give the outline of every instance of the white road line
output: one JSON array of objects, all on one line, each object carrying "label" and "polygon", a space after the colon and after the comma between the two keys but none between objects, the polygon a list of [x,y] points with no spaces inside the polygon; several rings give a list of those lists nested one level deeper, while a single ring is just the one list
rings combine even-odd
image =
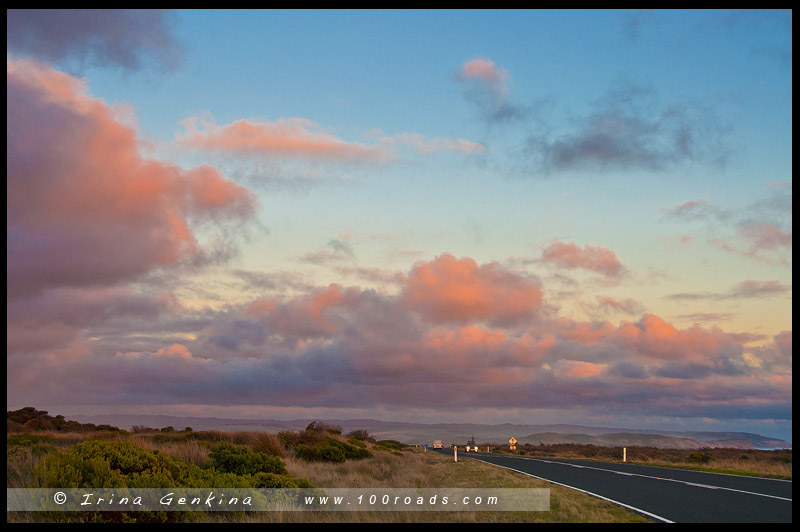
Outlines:
[{"label": "white road line", "polygon": [[692,486],[710,489],[718,489],[753,495],[777,499],[792,502],[792,499],[778,496],[725,487],[704,484],[681,480],[651,476],[637,473],[625,473],[615,470],[601,468],[588,466],[580,466],[563,462],[556,462],[540,460],[531,458],[529,460],[545,462],[551,464],[557,464],[589,469],[626,475],[659,480],[674,482]]},{"label": "white road line", "polygon": [[615,500],[609,498],[580,488],[557,482],[525,472],[517,470],[512,468],[489,462],[476,458],[481,462],[507,469],[512,471],[548,482],[554,484],[581,492],[607,501],[612,503],[629,509],[636,512],[666,523],[675,523],[670,520],[652,513]]},{"label": "white road line", "polygon": [[[659,469],[663,469],[669,471],[685,471],[707,475],[715,475],[739,478],[743,478],[765,480],[775,482],[780,482],[791,483],[793,480],[785,479],[781,479],[765,477],[745,475],[739,475],[735,474],[710,471],[674,468],[643,463],[630,462],[629,465],[634,466],[638,466]],[[555,462],[542,459],[529,458],[525,457],[519,457],[517,458],[528,460],[535,460],[548,463],[565,463],[563,462]]]}]

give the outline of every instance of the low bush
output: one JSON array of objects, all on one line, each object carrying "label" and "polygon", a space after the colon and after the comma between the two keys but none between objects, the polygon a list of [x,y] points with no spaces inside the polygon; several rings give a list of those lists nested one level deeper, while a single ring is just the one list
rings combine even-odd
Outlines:
[{"label": "low bush", "polygon": [[342,463],[346,461],[347,457],[342,449],[332,446],[315,447],[302,444],[298,444],[295,448],[295,452],[297,457],[303,460],[311,462],[325,462]]},{"label": "low bush", "polygon": [[287,475],[285,465],[278,457],[255,451],[243,446],[238,446],[226,443],[222,443],[211,450],[210,455],[214,465],[219,471],[243,475],[254,475],[261,472],[282,475]]},{"label": "low bush", "polygon": [[711,454],[704,452],[695,452],[690,454],[688,458],[690,462],[698,463],[702,463],[704,464],[709,462],[714,458]]}]

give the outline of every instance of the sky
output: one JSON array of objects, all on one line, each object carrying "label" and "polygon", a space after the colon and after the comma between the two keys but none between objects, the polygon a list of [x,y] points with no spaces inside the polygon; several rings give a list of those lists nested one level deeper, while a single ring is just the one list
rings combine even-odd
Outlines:
[{"label": "sky", "polygon": [[563,423],[652,429],[755,432],[792,441],[792,11],[291,11],[130,11],[8,10],[7,20],[7,408],[31,406],[62,414],[139,413],[251,418],[372,418],[390,421],[485,423]]}]

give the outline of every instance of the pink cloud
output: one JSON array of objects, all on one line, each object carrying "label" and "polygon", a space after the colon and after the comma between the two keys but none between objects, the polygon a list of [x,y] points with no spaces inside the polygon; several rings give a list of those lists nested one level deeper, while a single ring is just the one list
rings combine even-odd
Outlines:
[{"label": "pink cloud", "polygon": [[[27,338],[9,336],[9,398],[19,402],[31,397],[34,382],[38,400],[80,401],[105,405],[128,400],[136,404],[159,403],[355,408],[367,404],[394,409],[424,408],[435,402],[437,408],[609,408],[625,402],[629,411],[661,412],[674,408],[687,415],[705,412],[710,402],[738,413],[742,405],[770,405],[778,416],[791,401],[791,330],[769,338],[696,326],[680,328],[650,313],[633,322],[585,322],[541,313],[541,288],[531,279],[501,267],[447,254],[417,264],[399,280],[400,291],[392,293],[340,285],[312,288],[299,295],[264,298],[214,311],[194,312],[163,295],[149,297],[118,290],[90,294],[89,289],[50,290],[28,306],[10,306],[11,322],[30,336],[41,330],[48,342],[33,343]],[[768,345],[742,345],[763,339]],[[61,322],[67,330],[50,329]]]},{"label": "pink cloud", "polygon": [[559,360],[554,369],[554,373],[557,377],[564,378],[578,378],[595,377],[601,375],[607,366],[590,362],[571,360]]},{"label": "pink cloud", "polygon": [[226,125],[220,126],[212,121],[192,117],[182,122],[185,129],[178,139],[180,145],[195,150],[201,150],[230,155],[266,155],[286,157],[295,157],[346,162],[350,161],[385,162],[393,158],[394,154],[382,145],[368,146],[360,143],[344,141],[323,130],[320,125],[305,119],[296,118],[280,119],[274,122],[241,120]]},{"label": "pink cloud", "polygon": [[490,59],[475,58],[464,62],[454,79],[465,87],[465,96],[480,109],[485,118],[492,122],[503,122],[520,119],[527,114],[527,110],[523,107],[511,102],[509,98],[509,85],[511,80],[510,76],[506,70],[498,66]]},{"label": "pink cloud", "polygon": [[552,323],[561,341],[565,340],[570,343],[575,343],[585,345],[598,345],[603,342],[614,334],[614,327],[608,322],[579,322],[566,318],[559,318]]},{"label": "pink cloud", "polygon": [[472,258],[457,259],[449,254],[442,254],[432,261],[416,263],[405,280],[401,297],[408,306],[436,323],[482,321],[498,324],[508,324],[530,318],[542,303],[542,293],[537,283],[493,263],[479,266]]},{"label": "pink cloud", "polygon": [[687,329],[678,329],[672,324],[657,316],[650,314],[645,314],[638,323],[622,322],[614,335],[614,342],[632,350],[644,360],[651,359],[663,359],[692,360],[700,362],[710,356],[722,354],[727,349],[733,348],[735,353],[741,353],[741,344],[734,338],[717,328],[706,329],[698,325],[694,325]]},{"label": "pink cloud", "polygon": [[463,63],[462,68],[459,74],[459,79],[478,79],[492,85],[504,88],[504,85],[509,78],[508,72],[504,69],[497,67],[493,61],[489,59],[484,59],[476,58]]},{"label": "pink cloud", "polygon": [[624,274],[626,270],[612,250],[598,246],[583,245],[583,248],[574,243],[555,242],[543,250],[541,260],[545,263],[571,269],[584,269],[596,272],[609,277],[616,277]]},{"label": "pink cloud", "polygon": [[189,360],[193,358],[192,354],[186,346],[179,344],[174,344],[160,349],[155,352],[156,356],[169,357],[175,357],[180,359]]},{"label": "pink cloud", "polygon": [[205,251],[191,227],[200,222],[243,224],[255,214],[255,199],[248,190],[228,180],[208,165],[188,170],[169,164],[140,157],[136,132],[117,118],[117,110],[99,99],[89,96],[84,82],[34,61],[7,61],[8,114],[7,185],[8,287],[15,294],[56,286],[106,285],[133,279],[157,267],[166,267],[202,256]]}]

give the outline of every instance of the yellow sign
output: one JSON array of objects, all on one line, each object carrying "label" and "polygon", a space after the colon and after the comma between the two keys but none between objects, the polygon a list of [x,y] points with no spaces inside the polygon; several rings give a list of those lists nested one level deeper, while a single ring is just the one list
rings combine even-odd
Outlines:
[{"label": "yellow sign", "polygon": [[514,445],[518,442],[517,441],[514,437],[511,437],[509,441],[509,444]]}]

